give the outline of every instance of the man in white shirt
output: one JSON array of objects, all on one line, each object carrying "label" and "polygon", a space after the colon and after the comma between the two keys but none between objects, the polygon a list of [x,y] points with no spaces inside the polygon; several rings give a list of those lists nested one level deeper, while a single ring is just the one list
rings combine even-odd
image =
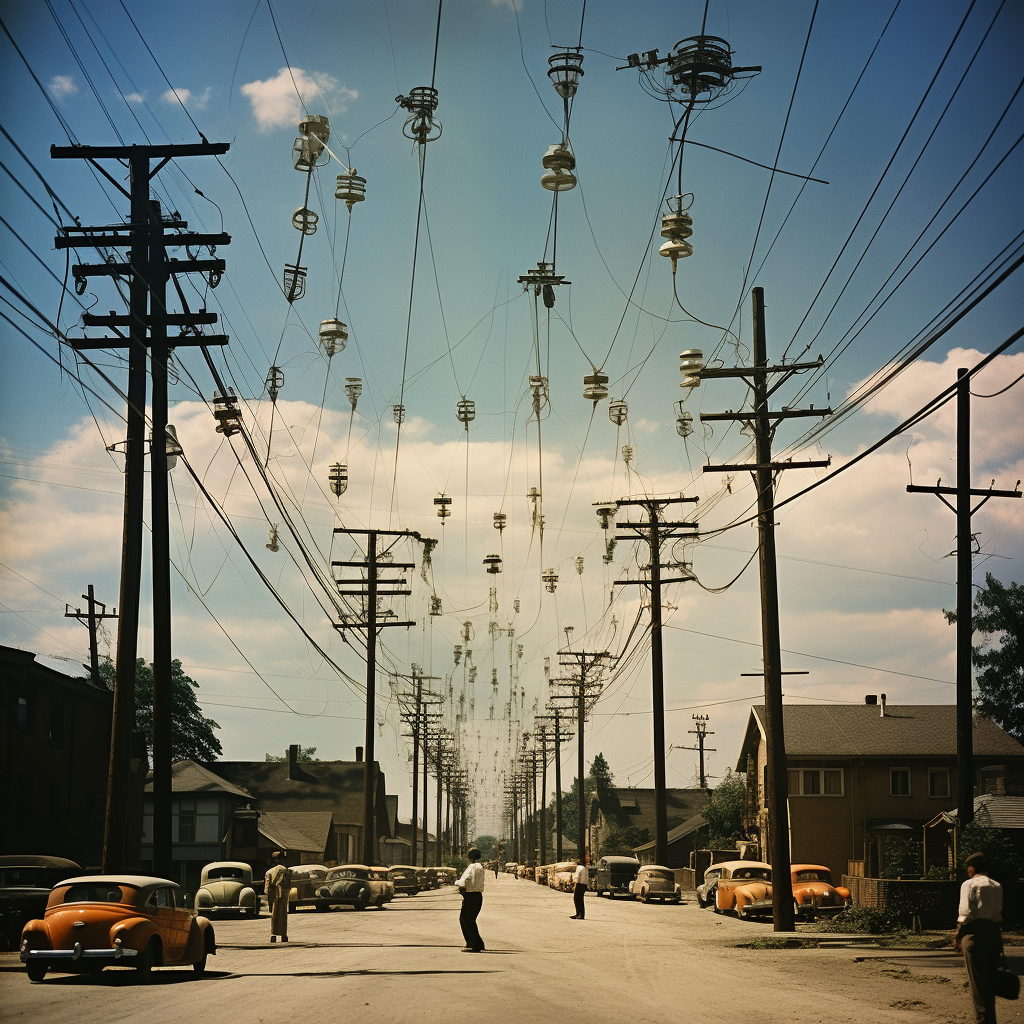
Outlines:
[{"label": "man in white shirt", "polygon": [[1002,886],[988,875],[987,859],[979,852],[966,858],[967,880],[961,885],[958,926],[955,936],[955,948],[963,953],[976,1016],[976,1024],[996,1024],[994,983],[995,971],[1002,954],[1002,943],[1000,927],[1003,896]]},{"label": "man in white shirt", "polygon": [[462,894],[463,902],[460,914],[460,925],[465,941],[464,952],[484,952],[485,946],[478,929],[476,922],[481,909],[485,880],[485,872],[480,860],[480,850],[472,846],[466,853],[470,863],[456,884],[456,888]]},{"label": "man in white shirt", "polygon": [[574,904],[576,913],[570,919],[585,920],[585,912],[584,897],[588,887],[589,874],[588,869],[583,862],[577,859],[573,875],[574,885]]}]

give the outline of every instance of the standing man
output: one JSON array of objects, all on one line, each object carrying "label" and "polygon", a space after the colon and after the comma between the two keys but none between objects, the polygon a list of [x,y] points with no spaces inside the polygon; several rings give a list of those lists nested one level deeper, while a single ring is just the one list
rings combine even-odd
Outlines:
[{"label": "standing man", "polygon": [[282,942],[288,942],[287,925],[292,873],[285,863],[284,853],[276,850],[272,855],[273,866],[265,873],[265,888],[271,920],[271,943],[276,943],[279,935]]},{"label": "standing man", "polygon": [[996,967],[1002,954],[1002,942],[1000,926],[1003,897],[1002,886],[988,875],[989,866],[986,857],[980,853],[975,853],[966,858],[967,880],[961,885],[958,926],[955,936],[955,948],[963,953],[974,1006],[976,1024],[996,1024],[994,983]]},{"label": "standing man", "polygon": [[480,850],[472,846],[467,852],[469,865],[456,883],[456,887],[462,895],[463,901],[460,917],[460,926],[465,940],[464,952],[484,952],[485,946],[478,929],[476,921],[481,909],[485,880],[484,866],[480,863]]},{"label": "standing man", "polygon": [[589,874],[588,869],[582,861],[576,858],[576,867],[573,874],[574,884],[574,904],[576,912],[570,919],[585,920],[585,913],[584,899],[588,886]]}]

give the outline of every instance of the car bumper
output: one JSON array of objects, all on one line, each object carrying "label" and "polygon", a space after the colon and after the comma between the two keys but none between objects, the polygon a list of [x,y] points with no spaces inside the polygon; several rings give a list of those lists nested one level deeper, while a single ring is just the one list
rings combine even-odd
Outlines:
[{"label": "car bumper", "polygon": [[71,949],[23,949],[20,954],[20,958],[23,963],[34,961],[70,963],[82,961],[98,961],[110,963],[131,963],[139,954],[138,950],[119,946],[105,949],[85,949],[78,943]]},{"label": "car bumper", "polygon": [[808,903],[799,905],[795,911],[801,916],[812,916],[837,915],[847,908],[846,904],[819,906]]},{"label": "car bumper", "polygon": [[764,913],[769,913],[773,911],[773,901],[769,899],[746,902],[743,909],[748,913],[753,913],[757,914]]}]

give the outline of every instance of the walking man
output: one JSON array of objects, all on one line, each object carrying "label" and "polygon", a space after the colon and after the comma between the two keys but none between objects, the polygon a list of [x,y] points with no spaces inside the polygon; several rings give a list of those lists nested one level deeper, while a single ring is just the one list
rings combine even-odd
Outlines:
[{"label": "walking man", "polygon": [[574,886],[573,894],[574,898],[575,913],[570,919],[585,920],[585,912],[584,897],[588,887],[589,874],[588,869],[583,862],[577,859],[576,866],[573,874]]},{"label": "walking man", "polygon": [[467,852],[469,865],[456,883],[456,887],[462,895],[463,902],[459,920],[465,943],[463,952],[477,952],[484,951],[485,947],[476,923],[481,909],[485,880],[485,872],[480,860],[480,850],[472,846]]},{"label": "walking man", "polygon": [[276,942],[279,935],[282,942],[288,942],[287,928],[290,890],[292,879],[292,873],[285,863],[284,853],[276,850],[272,855],[273,866],[265,873],[265,888],[271,920],[271,943]]},{"label": "walking man", "polygon": [[961,886],[958,923],[954,948],[963,952],[977,1024],[996,1024],[994,983],[996,967],[1002,954],[1002,941],[1000,927],[1003,896],[1002,886],[988,875],[989,868],[986,857],[979,852],[966,858],[967,879]]}]

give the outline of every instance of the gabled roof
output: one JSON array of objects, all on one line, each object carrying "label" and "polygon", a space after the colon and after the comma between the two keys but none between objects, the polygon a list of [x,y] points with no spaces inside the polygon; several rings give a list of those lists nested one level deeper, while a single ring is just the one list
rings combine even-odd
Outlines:
[{"label": "gabled roof", "polygon": [[[1024,796],[1012,796],[992,794],[984,794],[974,798],[975,824],[986,827],[1004,829],[1024,829]],[[940,813],[927,824],[931,826],[943,823],[952,825],[956,820],[959,813],[955,810]]]},{"label": "gabled roof", "polygon": [[[232,784],[201,765],[187,759],[173,763],[171,770],[171,787],[173,793],[224,793],[250,801],[253,797],[244,789]],[[150,771],[144,792],[153,793],[152,772]]]},{"label": "gabled roof", "polygon": [[[883,715],[880,705],[803,705],[787,704],[782,711],[787,758],[922,756],[956,757],[956,705],[885,705]],[[973,731],[975,757],[1024,758],[1024,747],[991,720],[975,716]],[[764,735],[765,707],[760,705],[752,707],[737,767],[742,772],[748,754],[753,754]]]},{"label": "gabled roof", "polygon": [[[667,835],[667,840],[669,844],[677,841],[708,825],[708,820],[701,814],[697,814],[669,831]],[[652,849],[656,846],[656,839],[641,846],[634,848],[635,853]]]},{"label": "gabled roof", "polygon": [[[592,798],[590,824],[596,823],[599,811],[608,820],[615,823],[618,827],[635,826],[648,828],[654,834],[656,813],[654,788],[610,787],[601,791]],[[669,829],[673,829],[694,816],[708,801],[708,792],[703,789],[666,789],[666,800]]]},{"label": "gabled roof", "polygon": [[287,811],[264,811],[260,813],[258,828],[261,834],[283,851],[308,852],[320,855],[325,850],[332,823],[332,814],[328,811],[291,812]]}]

